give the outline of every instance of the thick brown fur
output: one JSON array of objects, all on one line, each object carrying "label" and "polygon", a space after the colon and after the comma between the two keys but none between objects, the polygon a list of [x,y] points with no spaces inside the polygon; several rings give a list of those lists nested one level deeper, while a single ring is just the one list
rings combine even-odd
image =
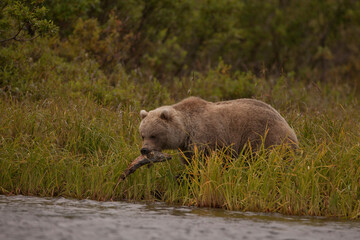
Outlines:
[{"label": "thick brown fur", "polygon": [[196,97],[190,97],[176,104],[169,106],[163,106],[149,112],[142,110],[140,114],[142,118],[139,129],[143,140],[143,144],[142,149],[154,150],[159,151],[166,149],[177,149],[191,154],[194,150],[194,145],[199,149],[210,149],[221,148],[230,146],[236,153],[240,153],[245,146],[250,147],[253,151],[257,150],[263,142],[265,148],[276,145],[288,144],[293,148],[297,147],[298,141],[294,130],[290,127],[286,121],[276,110],[266,103],[253,99],[241,99],[212,103]]}]

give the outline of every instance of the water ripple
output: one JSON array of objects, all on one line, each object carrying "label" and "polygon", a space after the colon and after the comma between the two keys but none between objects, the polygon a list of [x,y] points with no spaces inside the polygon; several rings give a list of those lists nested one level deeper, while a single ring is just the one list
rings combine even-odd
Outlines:
[{"label": "water ripple", "polygon": [[121,202],[100,202],[89,200],[74,200],[62,198],[44,198],[21,196],[14,196],[8,197],[0,195],[0,239],[97,239],[139,239],[143,240],[152,239],[218,239],[306,239],[357,239],[360,235],[360,221],[335,221],[322,218],[296,217],[283,216],[279,214],[268,214],[244,212],[228,211],[217,209],[212,209],[170,206],[162,203],[145,204]]}]

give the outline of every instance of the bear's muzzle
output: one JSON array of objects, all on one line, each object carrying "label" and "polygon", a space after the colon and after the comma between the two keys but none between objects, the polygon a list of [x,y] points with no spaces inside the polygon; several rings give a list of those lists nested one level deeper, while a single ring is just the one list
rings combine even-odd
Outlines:
[{"label": "bear's muzzle", "polygon": [[142,155],[145,155],[150,153],[151,151],[147,148],[141,148],[141,150],[140,150]]}]

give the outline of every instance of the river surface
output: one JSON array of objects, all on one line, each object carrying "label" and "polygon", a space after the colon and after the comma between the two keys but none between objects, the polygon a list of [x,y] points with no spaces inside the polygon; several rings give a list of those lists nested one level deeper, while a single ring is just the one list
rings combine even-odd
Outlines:
[{"label": "river surface", "polygon": [[353,240],[360,239],[360,221],[338,221],[321,218],[303,217],[292,217],[275,214],[267,214],[186,207],[175,207],[160,203],[143,204],[123,202],[100,202],[88,200],[76,200],[61,198],[44,198],[21,196],[13,196],[7,197],[0,194],[0,240],[31,239],[39,240],[44,239],[84,240],[97,239],[141,240],[154,239],[204,239],[208,240],[243,239],[337,239],[344,240],[349,239]]}]

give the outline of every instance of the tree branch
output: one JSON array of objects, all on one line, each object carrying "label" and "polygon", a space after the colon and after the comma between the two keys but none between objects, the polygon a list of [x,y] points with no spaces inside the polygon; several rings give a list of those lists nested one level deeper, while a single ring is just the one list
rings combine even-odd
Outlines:
[{"label": "tree branch", "polygon": [[14,40],[22,42],[26,41],[30,41],[35,39],[39,37],[41,35],[37,35],[29,39],[17,39],[15,38]]},{"label": "tree branch", "polygon": [[22,30],[22,28],[19,28],[19,30],[14,36],[7,39],[0,40],[0,43],[12,40],[18,40],[16,38],[20,33]]}]

